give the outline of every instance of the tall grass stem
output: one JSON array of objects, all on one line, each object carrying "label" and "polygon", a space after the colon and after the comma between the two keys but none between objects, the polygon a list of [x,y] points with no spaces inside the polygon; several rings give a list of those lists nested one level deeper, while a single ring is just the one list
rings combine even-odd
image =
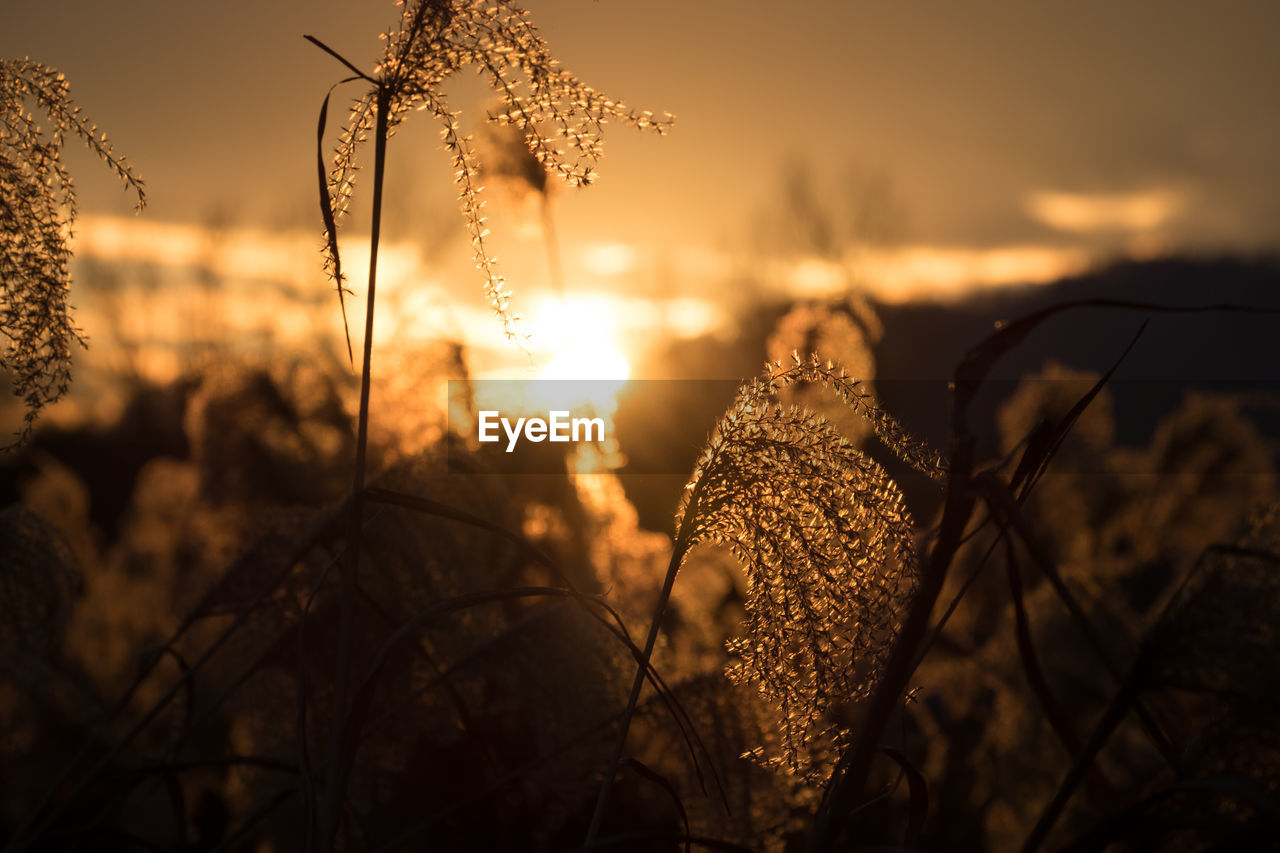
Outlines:
[{"label": "tall grass stem", "polygon": [[357,434],[356,456],[345,566],[341,578],[340,619],[334,681],[325,804],[322,839],[326,849],[332,850],[340,820],[347,778],[346,749],[347,684],[351,666],[351,652],[355,606],[358,590],[359,544],[367,462],[367,447],[377,266],[380,235],[390,95],[388,84],[379,83],[376,106],[375,149],[373,206],[370,230],[370,253]]}]

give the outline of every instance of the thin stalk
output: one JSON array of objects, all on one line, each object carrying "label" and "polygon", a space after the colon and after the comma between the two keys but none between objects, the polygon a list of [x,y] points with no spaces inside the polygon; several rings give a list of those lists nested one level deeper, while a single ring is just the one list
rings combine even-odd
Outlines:
[{"label": "thin stalk", "polygon": [[370,237],[370,253],[355,467],[346,556],[341,578],[340,617],[333,694],[325,803],[322,840],[327,849],[333,849],[345,795],[347,769],[344,765],[347,709],[347,684],[351,667],[351,652],[355,605],[358,595],[359,543],[363,510],[366,467],[377,264],[380,233],[389,107],[391,91],[387,83],[379,83],[376,105],[375,151],[373,202]]},{"label": "thin stalk", "polygon": [[598,836],[615,777],[621,764],[629,729],[649,667],[664,613],[672,591],[686,547],[682,537],[675,545],[655,610],[620,726],[614,752],[602,783],[583,848],[588,852],[592,850]]},{"label": "thin stalk", "polygon": [[1146,662],[1141,656],[1123,680],[1117,692],[1099,720],[1089,738],[1077,754],[1071,768],[1061,782],[1054,796],[1045,807],[1021,849],[1022,853],[1035,853],[1045,841],[1078,786],[1085,780],[1099,753],[1139,696],[1139,691],[1145,672]]},{"label": "thin stalk", "polygon": [[65,799],[51,807],[50,811],[42,817],[44,806],[50,803],[65,778],[85,751],[81,752],[66,769],[55,785],[48,790],[40,806],[31,816],[11,837],[4,851],[22,851],[37,846],[48,831],[55,826],[67,808],[76,802],[89,786],[163,710],[182,691],[187,689],[190,682],[233,634],[247,622],[251,608],[245,608],[237,612],[235,619],[212,643],[198,659],[194,661],[140,719],[100,757],[91,766],[77,782]]}]

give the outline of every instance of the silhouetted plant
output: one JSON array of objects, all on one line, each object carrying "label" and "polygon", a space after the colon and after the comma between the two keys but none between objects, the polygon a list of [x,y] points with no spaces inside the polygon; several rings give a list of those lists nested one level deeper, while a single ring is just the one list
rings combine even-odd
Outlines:
[{"label": "silhouetted plant", "polygon": [[836,723],[840,706],[861,699],[875,682],[915,586],[918,568],[912,535],[915,527],[897,486],[881,466],[839,434],[820,415],[773,402],[784,388],[806,381],[829,389],[865,420],[895,453],[922,471],[940,477],[945,469],[936,455],[908,436],[859,383],[820,361],[795,358],[788,369],[776,362],[764,376],[745,386],[717,428],[689,484],[686,499],[676,517],[680,533],[691,543],[707,540],[726,544],[744,565],[748,581],[746,635],[730,644],[732,680],[755,685],[779,710],[782,756],[769,757],[791,770],[822,776],[820,751],[824,742],[843,738]]},{"label": "silhouetted plant", "polygon": [[[66,77],[47,65],[25,59],[0,59],[0,330],[8,340],[0,357],[0,367],[12,373],[14,394],[24,399],[26,414],[16,444],[27,438],[42,408],[60,399],[70,386],[72,347],[87,344],[82,332],[74,324],[68,299],[70,249],[68,244],[77,212],[73,180],[60,159],[65,136],[77,136],[137,194],[137,210],[146,205],[143,184],[122,156],[117,156],[105,134],[88,121],[71,99]],[[47,131],[29,110],[33,105],[45,114],[51,126]]]},{"label": "silhouetted plant", "polygon": [[[486,245],[481,189],[470,140],[460,132],[456,114],[449,107],[441,86],[456,72],[471,65],[485,75],[506,106],[492,120],[520,128],[530,151],[542,167],[570,185],[587,184],[594,178],[604,124],[611,118],[662,132],[671,119],[655,120],[650,113],[637,113],[599,93],[559,67],[523,9],[511,2],[483,3],[472,0],[421,0],[404,3],[399,29],[387,35],[383,58],[372,74],[366,74],[315,38],[307,38],[343,63],[355,75],[341,82],[364,80],[371,88],[354,103],[329,169],[318,151],[320,200],[326,235],[326,268],[342,297],[344,285],[337,234],[337,220],[346,213],[354,189],[357,151],[372,133],[374,145],[373,207],[354,477],[341,591],[327,775],[320,841],[327,846],[334,844],[359,732],[343,724],[350,711],[348,697],[356,601],[360,538],[364,505],[376,281],[387,141],[411,109],[429,110],[443,125],[441,137],[453,159],[465,223],[471,234],[477,265],[485,277],[487,294],[509,337],[516,337],[514,314],[510,311],[508,290]],[[323,144],[330,90],[319,116],[318,145]],[[557,127],[555,136],[543,136],[545,125]]]},{"label": "silhouetted plant", "polygon": [[753,684],[779,710],[782,756],[759,757],[820,778],[826,769],[812,767],[815,752],[821,765],[832,757],[823,754],[823,739],[840,743],[846,733],[835,724],[837,707],[863,697],[876,682],[914,589],[916,574],[913,523],[898,488],[882,467],[848,442],[820,416],[795,407],[784,408],[775,401],[782,389],[804,382],[823,385],[869,422],[876,436],[900,458],[932,477],[943,478],[947,468],[938,455],[909,435],[861,385],[830,363],[794,355],[790,366],[771,363],[761,377],[745,385],[716,428],[689,481],[676,517],[675,545],[619,736],[614,767],[607,770],[586,846],[594,843],[648,662],[677,573],[690,548],[702,541],[727,545],[744,565],[748,579],[746,636],[730,645],[737,660],[728,671],[734,681]]},{"label": "silhouetted plant", "polygon": [[378,130],[379,98],[385,99],[384,133],[389,136],[411,110],[427,110],[442,124],[441,137],[452,158],[466,226],[470,234],[477,266],[485,277],[486,293],[509,336],[516,336],[515,316],[510,309],[510,292],[488,247],[479,170],[470,137],[461,133],[457,113],[450,108],[442,87],[457,72],[469,66],[482,73],[501,100],[501,108],[492,113],[489,120],[518,129],[530,154],[545,171],[573,187],[595,181],[605,123],[612,120],[663,133],[671,125],[672,117],[655,118],[650,111],[636,111],[588,86],[560,66],[523,8],[513,2],[478,2],[474,0],[421,0],[404,4],[399,29],[386,35],[385,57],[370,77],[351,69],[376,86],[354,103],[337,147],[327,179],[326,268],[341,290],[344,282],[334,230],[339,219],[347,212],[355,185],[357,149]]}]

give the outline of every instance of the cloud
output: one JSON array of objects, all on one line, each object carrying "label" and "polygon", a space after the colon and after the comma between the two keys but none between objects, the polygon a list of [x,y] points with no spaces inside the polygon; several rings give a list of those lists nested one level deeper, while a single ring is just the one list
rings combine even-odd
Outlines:
[{"label": "cloud", "polygon": [[1056,230],[1079,234],[1106,232],[1148,233],[1164,228],[1181,216],[1187,207],[1185,194],[1172,189],[1159,188],[1127,193],[1076,193],[1053,191],[1035,191],[1026,201],[1027,212],[1037,221]]}]

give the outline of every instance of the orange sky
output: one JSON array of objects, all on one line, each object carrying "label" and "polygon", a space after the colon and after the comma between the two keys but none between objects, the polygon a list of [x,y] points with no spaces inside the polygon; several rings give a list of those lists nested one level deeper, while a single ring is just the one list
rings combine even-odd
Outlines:
[{"label": "orange sky", "polygon": [[[896,239],[919,245],[992,247],[1004,245],[1278,247],[1280,214],[1280,115],[1271,102],[1280,87],[1280,3],[1171,0],[1157,4],[977,2],[728,2],[724,0],[533,0],[528,7],[563,63],[590,84],[636,107],[676,113],[679,123],[667,139],[612,127],[599,186],[560,199],[558,217],[565,242],[732,248],[751,240],[750,222],[777,196],[785,163],[800,162],[835,205],[851,180],[878,179],[893,203]],[[213,3],[6,0],[0,16],[0,56],[30,55],[64,70],[79,101],[136,165],[148,183],[152,204],[147,217],[315,228],[313,124],[320,100],[342,69],[301,38],[311,32],[367,67],[379,53],[378,32],[394,23],[398,11],[384,0],[224,0]],[[392,143],[393,206],[407,233],[461,226],[441,214],[453,208],[450,167],[425,114]],[[80,157],[71,159],[87,212],[127,213],[127,202],[106,173]],[[459,92],[479,91],[470,77]]]}]

